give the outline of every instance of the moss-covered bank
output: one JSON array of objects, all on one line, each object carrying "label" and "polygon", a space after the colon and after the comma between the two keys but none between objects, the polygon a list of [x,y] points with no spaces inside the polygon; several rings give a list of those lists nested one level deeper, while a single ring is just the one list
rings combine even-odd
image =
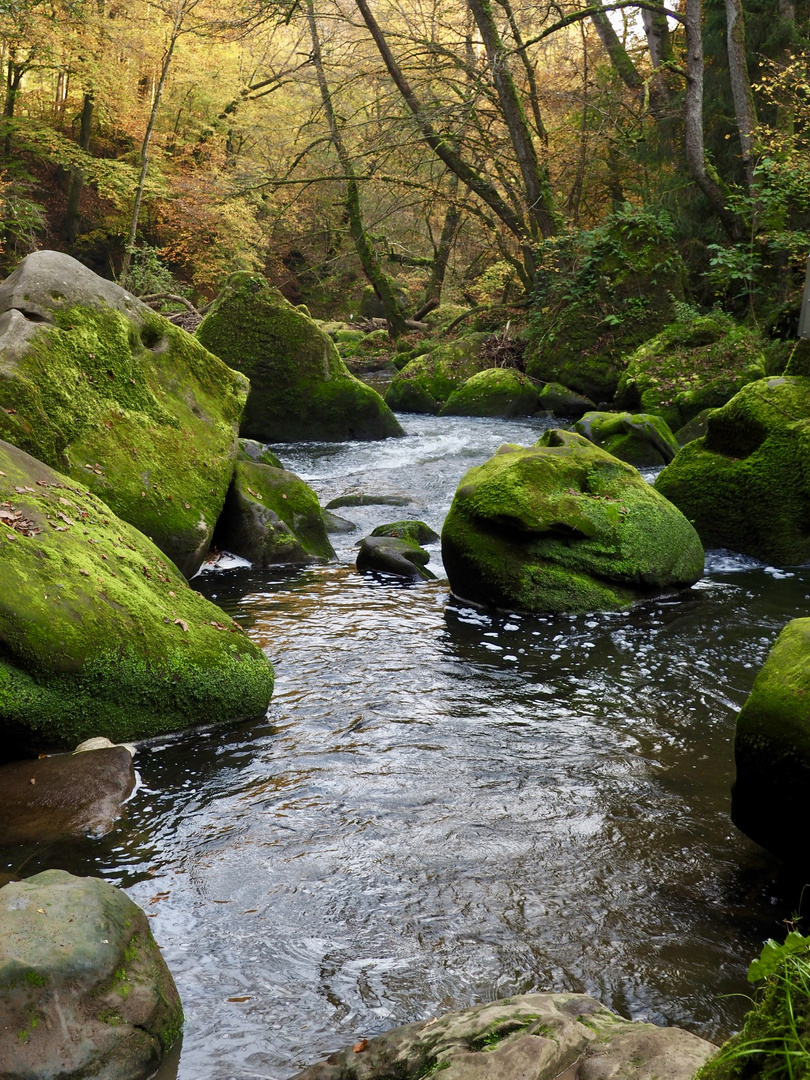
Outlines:
[{"label": "moss-covered bank", "polygon": [[11,445],[0,442],[0,728],[7,742],[38,748],[71,748],[89,736],[103,735],[115,742],[140,739],[191,726],[264,715],[272,693],[273,671],[265,656],[226,614],[191,589],[175,567],[147,538],[118,518],[100,498]]}]

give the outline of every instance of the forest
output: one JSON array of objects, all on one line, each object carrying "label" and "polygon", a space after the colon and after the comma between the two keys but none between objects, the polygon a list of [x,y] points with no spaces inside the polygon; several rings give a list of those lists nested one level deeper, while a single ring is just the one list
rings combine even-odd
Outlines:
[{"label": "forest", "polygon": [[221,0],[4,0],[0,14],[0,59],[4,76],[0,185],[3,273],[37,247],[60,249],[140,295],[170,294],[199,305],[212,298],[232,270],[259,270],[294,303],[306,303],[317,318],[347,318],[356,312],[362,287],[371,282],[395,336],[406,332],[402,312],[418,316],[440,301],[479,306],[514,305],[518,312],[578,289],[578,271],[617,215],[633,233],[662,237],[685,260],[687,298],[704,310],[717,304],[776,338],[794,338],[810,231],[809,79],[810,5],[801,0],[687,0],[670,8],[659,2],[521,4],[520,0],[432,0],[400,2]]}]

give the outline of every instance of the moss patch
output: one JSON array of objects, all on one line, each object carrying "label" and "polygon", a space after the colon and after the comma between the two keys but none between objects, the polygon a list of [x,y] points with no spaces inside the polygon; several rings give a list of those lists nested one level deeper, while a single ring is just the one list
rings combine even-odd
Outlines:
[{"label": "moss patch", "polygon": [[694,529],[675,508],[657,495],[630,466],[603,452],[578,434],[552,430],[532,448],[504,447],[490,461],[469,471],[461,481],[442,532],[443,559],[453,591],[462,598],[500,608],[544,612],[622,609],[650,595],[691,585],[703,571],[703,551]]},{"label": "moss patch", "polygon": [[758,333],[740,325],[724,313],[716,312],[702,317],[690,317],[666,327],[658,336],[640,346],[631,356],[618,384],[617,401],[622,408],[661,415],[673,430],[680,428],[704,410],[722,406],[747,383],[763,378],[766,373],[765,342]]},{"label": "moss patch", "polygon": [[679,448],[677,441],[664,420],[659,415],[597,412],[585,413],[575,424],[573,430],[587,438],[610,454],[639,468],[648,467],[660,467],[673,459]]},{"label": "moss patch", "polygon": [[316,440],[378,439],[402,434],[402,429],[377,392],[352,376],[339,356],[333,341],[305,314],[293,306],[261,276],[243,272],[233,275],[198,329],[197,336],[204,346],[251,379],[251,391],[240,428],[245,437],[272,442]]},{"label": "moss patch", "polygon": [[411,360],[393,380],[386,393],[385,399],[391,408],[404,412],[437,413],[449,396],[472,376],[487,368],[489,362],[483,354],[483,346],[490,336],[486,334],[469,334],[450,343],[439,345]]},{"label": "moss patch", "polygon": [[6,443],[0,446],[0,507],[4,512],[0,536],[0,723],[11,741],[22,739],[39,748],[70,748],[88,737],[103,735],[115,742],[143,738],[197,724],[263,715],[272,694],[272,670],[264,655],[221,610],[198,595],[159,550],[131,526],[117,518],[97,496]]},{"label": "moss patch", "polygon": [[457,389],[452,392],[440,411],[440,415],[500,417],[531,416],[540,409],[539,389],[536,383],[520,372],[506,368],[489,368],[470,377]]},{"label": "moss patch", "polygon": [[748,384],[729,403],[707,415],[707,435],[686,444],[657,480],[656,488],[692,520],[706,546],[730,549],[782,565],[798,564],[810,559],[810,381],[809,377],[772,377]]}]

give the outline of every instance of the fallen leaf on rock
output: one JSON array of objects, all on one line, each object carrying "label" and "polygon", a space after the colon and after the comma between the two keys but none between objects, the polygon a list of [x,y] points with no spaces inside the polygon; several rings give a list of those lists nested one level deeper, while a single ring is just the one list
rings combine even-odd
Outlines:
[{"label": "fallen leaf on rock", "polygon": [[359,1053],[363,1051],[367,1048],[368,1041],[365,1037],[359,1041],[353,1046],[353,1053]]},{"label": "fallen leaf on rock", "polygon": [[174,620],[174,625],[179,625],[185,633],[188,633],[188,624],[183,620],[178,618]]},{"label": "fallen leaf on rock", "polygon": [[239,1003],[247,1001],[251,999],[250,996],[238,996],[234,997],[230,997],[226,1000],[229,1002]]},{"label": "fallen leaf on rock", "polygon": [[89,576],[89,572],[85,569],[80,569],[78,572],[84,576]]},{"label": "fallen leaf on rock", "polygon": [[37,909],[37,912],[39,913],[46,914],[45,909]]}]

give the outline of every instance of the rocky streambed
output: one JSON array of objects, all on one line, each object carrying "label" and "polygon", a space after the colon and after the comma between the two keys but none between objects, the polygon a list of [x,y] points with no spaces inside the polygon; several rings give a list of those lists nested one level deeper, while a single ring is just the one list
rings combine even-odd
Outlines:
[{"label": "rocky streambed", "polygon": [[276,447],[284,463],[311,484],[322,500],[358,493],[406,497],[406,504],[343,507],[337,512],[357,522],[357,533],[331,535],[339,561],[321,567],[206,570],[193,585],[231,614],[275,663],[277,691],[263,723],[186,733],[141,744],[134,763],[141,779],[116,830],[103,837],[4,849],[5,873],[58,867],[120,883],[146,912],[179,988],[188,1021],[183,1043],[162,1067],[160,1078],[284,1078],[331,1052],[402,1024],[509,995],[539,991],[585,992],[627,1017],[677,1025],[718,1042],[738,1025],[747,1005],[746,964],[799,903],[799,889],[776,874],[776,865],[732,826],[728,817],[734,719],[784,622],[806,611],[810,582],[807,570],[778,571],[743,557],[710,552],[705,576],[689,594],[642,605],[629,613],[542,617],[487,614],[450,599],[436,544],[428,545],[438,580],[406,586],[356,574],[354,543],[381,522],[413,516],[439,530],[460,476],[506,441],[530,445],[546,423],[406,416],[406,438],[381,443],[299,444]]}]

